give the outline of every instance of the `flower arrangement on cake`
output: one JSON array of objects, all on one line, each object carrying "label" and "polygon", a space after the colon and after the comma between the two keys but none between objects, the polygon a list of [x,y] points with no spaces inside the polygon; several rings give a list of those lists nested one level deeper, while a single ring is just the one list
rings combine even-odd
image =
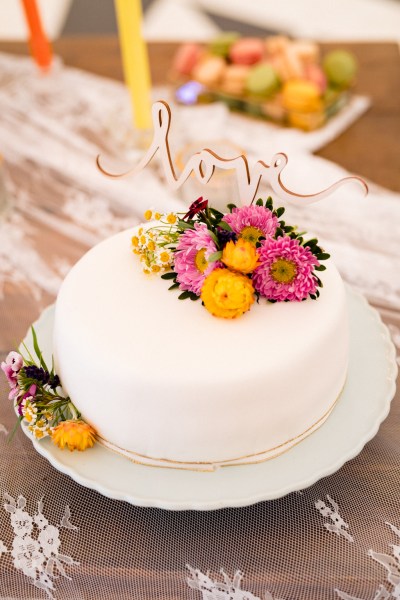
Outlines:
[{"label": "flower arrangement on cake", "polygon": [[209,206],[208,201],[201,197],[191,204],[187,213],[175,213],[163,214],[149,210],[144,215],[147,221],[156,220],[158,224],[146,228],[142,226],[132,238],[132,249],[140,258],[145,273],[162,273],[160,277],[173,282],[169,289],[180,289],[179,299],[201,299],[206,309],[214,316],[230,319],[238,317],[249,310],[254,301],[263,298],[270,302],[289,301],[300,301],[317,298],[322,283],[316,272],[326,270],[322,262],[330,257],[319,245],[316,238],[305,240],[305,233],[281,220],[285,210],[282,206],[274,210],[272,198],[268,198],[265,203],[260,199],[253,205],[238,207],[232,204],[228,205],[230,212],[225,214]]},{"label": "flower arrangement on cake", "polygon": [[54,371],[54,365],[49,369],[44,360],[43,355],[39,347],[35,330],[32,328],[33,347],[37,358],[35,359],[24,344],[27,358],[18,352],[11,351],[1,365],[10,387],[9,399],[14,401],[20,424],[23,420],[32,435],[38,440],[50,436],[53,442],[62,449],[67,448],[71,451],[76,450],[82,451],[94,445],[96,433],[93,428],[82,420],[80,414],[69,397],[62,394],[60,379]]}]

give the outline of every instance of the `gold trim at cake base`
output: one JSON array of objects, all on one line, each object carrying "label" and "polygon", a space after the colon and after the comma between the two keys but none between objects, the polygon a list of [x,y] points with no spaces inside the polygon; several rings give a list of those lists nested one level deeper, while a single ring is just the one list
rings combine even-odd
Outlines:
[{"label": "gold trim at cake base", "polygon": [[155,458],[143,455],[127,450],[121,448],[99,436],[97,436],[98,443],[110,450],[128,459],[133,463],[151,467],[210,472],[214,471],[219,468],[261,463],[273,459],[287,451],[302,441],[321,426],[322,426],[333,410],[341,396],[344,388],[344,385],[337,398],[324,414],[313,424],[300,434],[290,439],[285,442],[267,450],[233,459],[212,462],[194,461],[179,461],[161,458]]}]

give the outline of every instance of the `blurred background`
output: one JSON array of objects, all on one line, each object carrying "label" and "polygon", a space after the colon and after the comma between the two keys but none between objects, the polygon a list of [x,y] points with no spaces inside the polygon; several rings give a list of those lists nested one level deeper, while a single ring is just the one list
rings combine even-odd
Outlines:
[{"label": "blurred background", "polygon": [[[307,37],[321,40],[400,40],[400,0],[310,0],[281,0],[277,1],[255,0],[248,2],[240,0],[143,0],[144,14],[144,34],[147,39],[158,40],[206,39],[222,30],[234,30],[247,35],[254,35],[279,32],[298,37]],[[89,34],[116,34],[115,12],[113,0],[39,0],[46,30],[52,39],[60,35]],[[25,21],[22,17],[20,3],[13,0],[0,0],[0,39],[26,39]]]}]

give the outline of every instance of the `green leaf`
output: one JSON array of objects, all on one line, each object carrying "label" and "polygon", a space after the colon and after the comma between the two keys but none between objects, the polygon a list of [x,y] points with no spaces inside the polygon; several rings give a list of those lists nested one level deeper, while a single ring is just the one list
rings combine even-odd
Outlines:
[{"label": "green leaf", "polygon": [[326,260],[330,258],[330,254],[326,253],[318,253],[320,254],[316,254],[317,259],[320,260]]},{"label": "green leaf", "polygon": [[219,260],[222,256],[222,251],[218,251],[213,253],[207,258],[208,262],[215,262]]},{"label": "green leaf", "polygon": [[260,198],[256,201],[256,205],[259,206],[263,206],[263,200]]},{"label": "green leaf", "polygon": [[191,292],[187,291],[185,291],[179,295],[178,298],[180,300],[184,300],[190,298]]},{"label": "green leaf", "polygon": [[210,207],[209,210],[212,216],[215,217],[216,222],[217,221],[221,219],[224,215],[223,213],[216,209]]},{"label": "green leaf", "polygon": [[320,266],[316,266],[315,269],[315,270],[319,271],[323,271],[327,269],[326,268],[324,265],[318,265]]},{"label": "green leaf", "polygon": [[19,416],[13,428],[8,437],[8,443],[11,443],[14,437],[19,425],[20,425],[23,419],[23,416]]},{"label": "green leaf", "polygon": [[43,358],[43,356],[38,344],[37,337],[34,327],[32,325],[31,329],[33,341],[33,346],[36,354],[39,360],[40,364],[41,367],[48,371],[47,365],[46,364]]},{"label": "green leaf", "polygon": [[272,211],[273,209],[273,201],[271,196],[269,196],[266,201],[265,203],[265,207],[270,210]]},{"label": "green leaf", "polygon": [[284,207],[281,207],[277,208],[275,212],[277,217],[279,218],[280,217],[284,214],[285,210],[285,208]]},{"label": "green leaf", "polygon": [[227,204],[227,208],[228,208],[231,213],[233,209],[238,207],[234,204],[232,203],[228,203],[230,204]]},{"label": "green leaf", "polygon": [[161,278],[165,280],[170,280],[175,278],[176,277],[176,273],[173,271],[172,272],[168,272],[161,275]]},{"label": "green leaf", "polygon": [[282,237],[284,234],[283,230],[279,227],[276,230],[276,237]]},{"label": "green leaf", "polygon": [[304,245],[304,247],[309,247],[310,249],[318,243],[318,240],[315,238],[312,239],[307,241]]},{"label": "green leaf", "polygon": [[192,223],[181,220],[179,220],[178,223],[178,228],[181,229],[194,229],[194,225]]},{"label": "green leaf", "polygon": [[222,221],[217,225],[223,229],[230,232],[232,229],[230,225],[224,221]]},{"label": "green leaf", "polygon": [[179,288],[179,283],[175,283],[171,285],[168,289],[168,290],[172,290],[178,288]]},{"label": "green leaf", "polygon": [[208,229],[209,234],[215,243],[218,244],[218,239],[215,233],[210,229]]},{"label": "green leaf", "polygon": [[193,301],[197,301],[199,298],[200,297],[195,294],[196,293],[191,292],[190,295],[190,300]]}]

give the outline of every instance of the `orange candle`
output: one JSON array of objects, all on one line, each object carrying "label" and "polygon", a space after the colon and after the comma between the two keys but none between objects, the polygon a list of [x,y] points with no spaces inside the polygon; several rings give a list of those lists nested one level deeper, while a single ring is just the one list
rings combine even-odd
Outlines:
[{"label": "orange candle", "polygon": [[41,20],[37,5],[35,0],[22,0],[22,2],[29,30],[29,44],[31,53],[36,63],[41,69],[46,70],[51,66],[52,58],[52,53],[51,46],[42,26]]}]

